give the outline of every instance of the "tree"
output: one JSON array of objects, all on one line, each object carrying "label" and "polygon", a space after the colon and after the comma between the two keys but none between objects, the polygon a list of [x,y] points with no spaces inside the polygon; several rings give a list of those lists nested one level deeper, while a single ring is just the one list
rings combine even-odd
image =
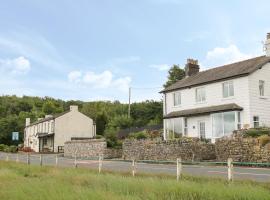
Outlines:
[{"label": "tree", "polygon": [[42,111],[46,114],[54,114],[56,112],[56,108],[53,102],[52,101],[48,101],[44,103],[42,109]]},{"label": "tree", "polygon": [[167,82],[163,85],[164,87],[165,88],[166,88],[173,84],[179,80],[183,79],[184,77],[185,79],[185,70],[179,67],[179,65],[174,65],[169,69],[168,74],[169,72],[168,77],[168,78]]}]

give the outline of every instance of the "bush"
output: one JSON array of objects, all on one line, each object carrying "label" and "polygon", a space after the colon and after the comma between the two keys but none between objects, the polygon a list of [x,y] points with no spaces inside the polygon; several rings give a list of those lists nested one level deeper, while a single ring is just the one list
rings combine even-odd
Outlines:
[{"label": "bush", "polygon": [[270,128],[262,127],[260,128],[252,128],[245,131],[244,134],[246,136],[254,137],[258,137],[264,135],[270,135]]},{"label": "bush", "polygon": [[0,145],[0,151],[4,151],[7,147],[7,145],[1,144]]},{"label": "bush", "polygon": [[105,138],[101,135],[97,135],[96,134],[95,139],[100,139]]},{"label": "bush", "polygon": [[259,142],[261,146],[263,146],[270,142],[270,136],[268,135],[262,135],[258,137]]},{"label": "bush", "polygon": [[148,135],[146,131],[140,131],[142,132],[131,133],[129,136],[129,138],[132,138],[140,140],[140,139],[144,139],[148,138]]}]

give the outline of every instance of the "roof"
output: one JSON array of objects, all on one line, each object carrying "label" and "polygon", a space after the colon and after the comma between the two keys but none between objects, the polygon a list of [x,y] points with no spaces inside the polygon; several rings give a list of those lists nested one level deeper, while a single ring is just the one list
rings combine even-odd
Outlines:
[{"label": "roof", "polygon": [[49,137],[54,135],[54,133],[37,133],[37,135],[39,138],[44,137]]},{"label": "roof", "polygon": [[232,104],[226,104],[214,106],[204,107],[192,109],[188,109],[179,111],[175,111],[168,114],[164,116],[165,119],[172,118],[182,117],[186,117],[202,115],[207,114],[220,112],[227,111],[235,111],[239,110],[239,111],[243,110],[243,108],[234,103],[230,103]]},{"label": "roof", "polygon": [[67,113],[71,111],[69,110],[67,111],[66,111],[62,113],[56,114],[51,117],[44,118],[40,120],[34,122],[27,126],[25,127],[27,127],[38,124],[44,122],[48,121],[53,120],[61,116],[62,116]]},{"label": "roof", "polygon": [[230,64],[214,68],[200,72],[192,76],[190,76],[178,81],[170,86],[161,91],[161,93],[163,93],[179,89],[182,89],[197,86],[210,83],[228,79],[239,77],[246,76],[254,72],[262,67],[262,66],[270,61],[270,57],[264,56],[259,56],[261,57],[257,57],[250,59]]}]

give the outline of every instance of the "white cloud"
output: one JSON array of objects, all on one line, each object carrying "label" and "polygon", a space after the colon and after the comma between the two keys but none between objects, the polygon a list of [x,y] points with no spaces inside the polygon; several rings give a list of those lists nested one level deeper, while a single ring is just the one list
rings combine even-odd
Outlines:
[{"label": "white cloud", "polygon": [[240,51],[238,47],[236,45],[232,44],[227,47],[217,47],[212,50],[207,52],[206,58],[204,62],[203,61],[203,65],[207,66],[211,66],[212,67],[227,64],[243,60],[256,56],[251,54],[246,54]]},{"label": "white cloud", "polygon": [[160,71],[166,71],[170,69],[170,65],[166,64],[160,64],[156,65],[158,64],[154,64],[149,66],[149,67],[156,69]]},{"label": "white cloud", "polygon": [[0,59],[0,69],[5,72],[16,74],[25,74],[30,71],[31,67],[30,61],[24,57],[22,56],[12,59]]},{"label": "white cloud", "polygon": [[119,90],[125,92],[127,91],[131,82],[131,78],[127,76],[128,77],[122,77],[115,79],[114,80],[114,76],[111,71],[107,70],[106,70],[99,74],[91,71],[90,71],[83,73],[80,71],[71,71],[68,75],[68,79],[70,82],[79,84],[83,86],[88,86],[95,89],[106,89],[110,88]]},{"label": "white cloud", "polygon": [[79,83],[82,75],[82,72],[80,71],[71,71],[68,75],[68,80],[71,82]]}]

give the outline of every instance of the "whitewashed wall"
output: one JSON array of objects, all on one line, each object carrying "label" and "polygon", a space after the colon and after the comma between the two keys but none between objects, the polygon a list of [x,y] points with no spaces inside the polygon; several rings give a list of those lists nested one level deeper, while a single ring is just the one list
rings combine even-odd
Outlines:
[{"label": "whitewashed wall", "polygon": [[[268,63],[261,68],[263,69],[260,69],[255,72],[249,76],[249,84],[250,92],[249,96],[250,106],[250,120],[252,123],[253,119],[253,116],[259,116],[260,120],[260,124],[263,125],[270,126],[270,64]],[[260,97],[259,90],[259,80],[264,80],[265,82],[265,97]]]},{"label": "whitewashed wall", "polygon": [[249,83],[249,77],[241,77],[232,80],[234,84],[234,97],[223,98],[223,94],[222,83],[226,82],[220,82],[208,84],[200,87],[205,87],[206,95],[206,101],[203,103],[196,103],[195,96],[195,91],[197,87],[186,89],[178,90],[181,91],[181,106],[173,106],[173,92],[166,93],[166,101],[167,103],[165,112],[168,113],[175,111],[179,111],[189,109],[211,106],[234,103],[244,108],[242,115],[242,124],[251,124],[250,117],[250,108],[249,87],[248,89]]}]

